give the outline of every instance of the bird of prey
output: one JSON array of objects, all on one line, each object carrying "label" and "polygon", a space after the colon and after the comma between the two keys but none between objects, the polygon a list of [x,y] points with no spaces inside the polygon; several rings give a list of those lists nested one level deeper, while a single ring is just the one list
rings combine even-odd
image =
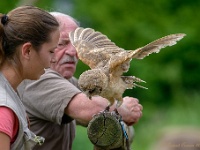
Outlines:
[{"label": "bird of prey", "polygon": [[130,67],[130,63],[132,59],[142,59],[152,53],[158,53],[161,49],[167,47],[165,46],[170,46],[175,45],[177,41],[181,40],[185,35],[181,33],[177,34],[172,34],[159,39],[152,42],[143,47],[139,48],[135,50],[126,50],[119,47],[113,42],[105,35],[91,28],[85,28],[79,27],[70,33],[69,37],[72,44],[75,48],[77,52],[78,58],[84,63],[90,67],[90,69],[82,73],[79,78],[78,82],[79,86],[86,95],[90,98],[97,95],[101,96],[105,98],[109,101],[108,106],[111,106],[117,99],[117,108],[122,104],[123,99],[122,95],[126,89],[130,89],[137,86],[139,87],[146,88],[137,84],[135,82],[146,82],[139,78],[132,76],[123,76],[123,73],[128,71]]}]

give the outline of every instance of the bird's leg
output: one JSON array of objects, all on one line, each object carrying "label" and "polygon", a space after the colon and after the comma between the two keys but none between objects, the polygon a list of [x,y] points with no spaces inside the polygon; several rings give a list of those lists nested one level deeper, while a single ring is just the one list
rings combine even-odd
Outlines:
[{"label": "bird's leg", "polygon": [[110,109],[110,104],[105,108],[104,112],[108,112]]},{"label": "bird's leg", "polygon": [[103,111],[103,113],[108,112],[109,112],[111,104],[111,102],[109,101],[107,106],[106,107]]},{"label": "bird's leg", "polygon": [[105,109],[99,112],[93,116],[93,117],[97,115],[99,115],[103,113],[104,114],[108,112],[109,112],[110,108],[110,104],[109,102]]},{"label": "bird's leg", "polygon": [[121,97],[119,101],[118,99],[116,105],[115,110],[114,108],[115,113],[119,115],[117,108],[119,108],[121,106],[122,102],[122,98]]},{"label": "bird's leg", "polygon": [[104,114],[108,112],[109,112],[111,104],[109,100],[108,104],[105,109],[94,115],[95,116],[103,113]]},{"label": "bird's leg", "polygon": [[113,98],[109,98],[108,101],[108,105],[105,109],[104,112],[108,112],[110,110],[110,106],[113,105],[114,101],[115,103],[115,99]]},{"label": "bird's leg", "polygon": [[[116,119],[120,120],[118,121],[122,120],[122,117],[119,113],[117,109],[119,106],[120,105],[116,104],[116,108],[111,112],[112,115],[116,117]],[[118,101],[117,100],[117,102],[118,102]]]},{"label": "bird's leg", "polygon": [[116,108],[120,107],[123,101],[123,98],[120,98],[118,101],[117,99]]},{"label": "bird's leg", "polygon": [[118,111],[117,109],[120,107],[123,101],[123,98],[121,97],[116,100],[117,101],[116,106],[113,111],[115,115],[121,117],[121,116]]}]

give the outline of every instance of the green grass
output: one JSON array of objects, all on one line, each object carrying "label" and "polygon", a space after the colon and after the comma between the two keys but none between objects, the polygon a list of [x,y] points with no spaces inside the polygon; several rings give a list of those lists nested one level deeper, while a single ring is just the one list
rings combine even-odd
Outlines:
[{"label": "green grass", "polygon": [[76,150],[93,150],[93,146],[90,141],[87,135],[87,130],[86,128],[81,126],[77,126],[76,131],[76,136],[75,140],[73,144],[73,148],[71,149]]}]

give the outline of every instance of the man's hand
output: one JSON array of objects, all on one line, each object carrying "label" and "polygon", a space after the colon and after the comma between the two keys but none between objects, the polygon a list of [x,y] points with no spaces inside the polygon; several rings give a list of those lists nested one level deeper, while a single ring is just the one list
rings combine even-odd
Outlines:
[{"label": "man's hand", "polygon": [[139,100],[135,98],[131,97],[125,97],[123,98],[123,102],[122,104],[118,109],[119,114],[122,116],[122,120],[129,126],[130,126],[138,122],[142,115],[142,112],[143,108],[141,104],[139,104]]}]

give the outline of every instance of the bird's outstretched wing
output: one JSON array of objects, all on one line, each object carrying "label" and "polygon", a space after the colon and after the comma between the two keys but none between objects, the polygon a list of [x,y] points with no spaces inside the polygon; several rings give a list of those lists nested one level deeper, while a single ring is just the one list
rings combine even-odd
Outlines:
[{"label": "bird's outstretched wing", "polygon": [[139,48],[134,51],[133,50],[132,57],[133,58],[142,59],[152,53],[159,53],[160,49],[164,48],[168,46],[172,46],[174,45],[186,35],[184,34],[181,33],[177,34],[172,34],[161,38],[150,43],[143,47]]},{"label": "bird's outstretched wing", "polygon": [[[116,68],[122,67],[126,65],[123,64],[129,62],[132,58],[141,59],[142,59],[152,53],[159,53],[160,49],[165,48],[165,47],[174,45],[186,35],[181,33],[180,33],[178,34],[172,34],[156,40],[150,43],[143,47],[137,49],[133,51],[134,50],[128,50],[125,52],[121,52],[116,55],[110,59],[109,64],[110,72],[115,72]],[[122,75],[123,71],[123,70],[120,70]]]},{"label": "bird's outstretched wing", "polygon": [[78,27],[77,29],[71,32],[70,31],[69,37],[72,44],[75,48],[77,51],[77,52],[79,59],[89,66],[91,69],[99,67],[103,67],[113,55],[121,51],[125,51],[117,46],[116,46],[114,42],[113,42],[105,35],[101,33],[90,28],[84,28]]}]

